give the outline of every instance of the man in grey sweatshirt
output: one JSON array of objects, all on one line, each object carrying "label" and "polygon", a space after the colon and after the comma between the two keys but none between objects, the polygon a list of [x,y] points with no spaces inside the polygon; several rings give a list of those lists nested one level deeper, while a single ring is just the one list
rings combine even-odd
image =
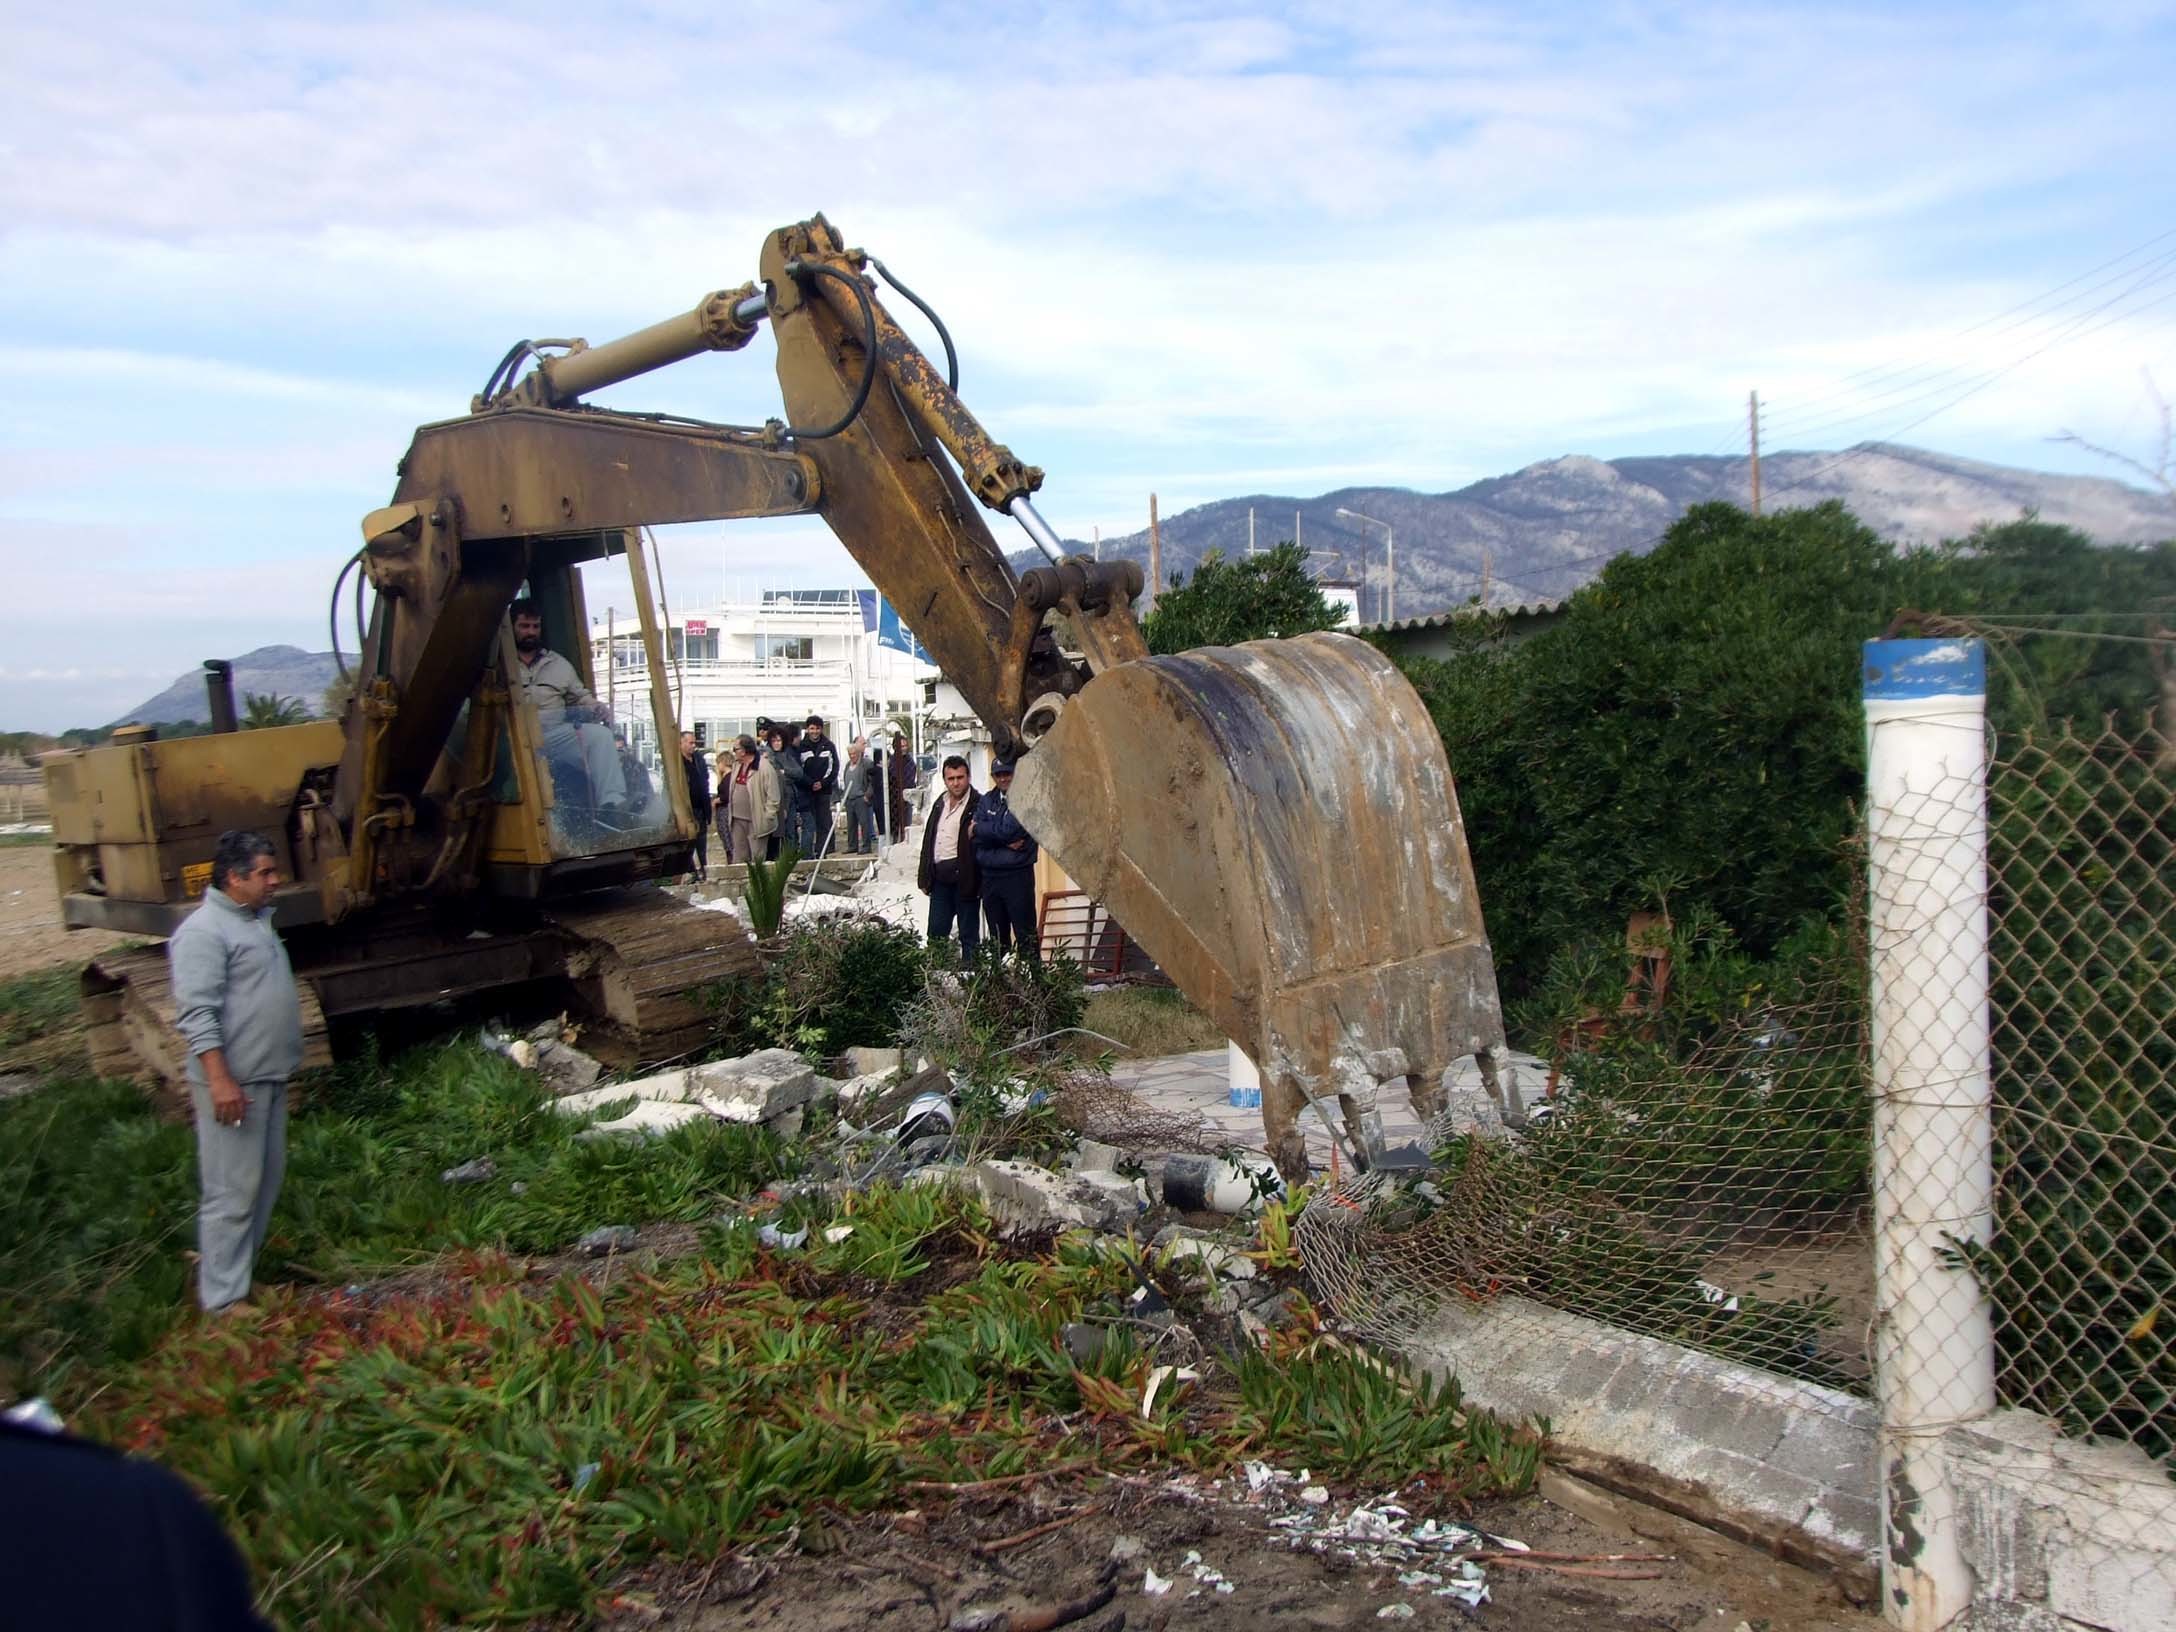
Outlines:
[{"label": "man in grey sweatshirt", "polygon": [[302,1062],[303,1040],[298,992],[289,959],[271,922],[271,900],[280,878],[273,845],[260,834],[236,830],[220,835],[203,904],[182,923],[167,948],[179,1027],[186,1040],[199,1163],[199,1299],[207,1312],[249,1307],[254,1259],[262,1246],[284,1172],[288,1080]]}]

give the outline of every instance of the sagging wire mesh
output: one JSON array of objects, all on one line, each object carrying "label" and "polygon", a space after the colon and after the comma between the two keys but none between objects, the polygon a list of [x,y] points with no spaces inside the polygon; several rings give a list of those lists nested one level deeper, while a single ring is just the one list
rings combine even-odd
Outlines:
[{"label": "sagging wire mesh", "polygon": [[1571,1056],[1548,1112],[1511,1140],[1455,1135],[1443,1124],[1428,1131],[1443,1159],[1421,1184],[1369,1175],[1346,1181],[1308,1204],[1294,1234],[1315,1290],[1357,1329],[1394,1343],[1425,1327],[1444,1300],[1514,1297],[1717,1352],[1792,1377],[1863,1393],[1868,1376],[1865,1332],[1872,1299],[1867,1217],[1868,1112],[1863,1002],[1847,990],[1748,1012],[1679,1053],[1629,1015],[1609,1043]]},{"label": "sagging wire mesh", "polygon": [[1210,1119],[1194,1113],[1163,1109],[1098,1073],[1082,1071],[1066,1076],[1052,1096],[1052,1108],[1059,1123],[1078,1135],[1131,1150],[1155,1150],[1204,1154],[1218,1154],[1232,1145],[1232,1136]]},{"label": "sagging wire mesh", "polygon": [[2176,755],[2148,721],[2144,730],[2040,730],[1999,743],[1990,771],[1991,946],[1996,1213],[1993,1243],[1968,1255],[1993,1301],[1997,1388],[2002,1402],[2038,1410],[2069,1432],[2128,1440],[2176,1474],[2176,855]]}]

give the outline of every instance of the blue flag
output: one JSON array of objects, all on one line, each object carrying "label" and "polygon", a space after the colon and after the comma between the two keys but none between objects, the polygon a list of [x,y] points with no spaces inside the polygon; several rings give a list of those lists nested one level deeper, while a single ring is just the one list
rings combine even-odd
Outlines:
[{"label": "blue flag", "polygon": [[926,649],[900,619],[896,607],[878,597],[876,628],[880,645],[909,654],[917,661],[934,664],[934,660]]}]

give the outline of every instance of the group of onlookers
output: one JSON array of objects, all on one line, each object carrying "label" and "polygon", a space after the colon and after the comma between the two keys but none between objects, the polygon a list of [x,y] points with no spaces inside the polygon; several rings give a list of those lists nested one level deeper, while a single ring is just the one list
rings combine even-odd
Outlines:
[{"label": "group of onlookers", "polygon": [[932,941],[946,940],[956,932],[963,957],[971,961],[980,947],[985,919],[998,953],[1017,950],[1028,962],[1040,961],[1033,878],[1040,847],[1009,808],[1015,765],[1009,758],[993,763],[991,790],[974,789],[966,759],[955,754],[942,762],[943,791],[933,800],[924,833],[917,883],[930,899],[928,934]]},{"label": "group of onlookers", "polygon": [[[870,853],[905,834],[910,824],[909,791],[917,784],[917,765],[903,733],[894,736],[889,754],[858,737],[848,744],[843,764],[820,716],[810,716],[803,726],[765,721],[758,736],[741,735],[710,762],[690,731],[682,733],[681,752],[698,831],[695,857],[699,876],[707,868],[709,828],[715,823],[728,863],[775,859],[789,846],[803,856]],[[954,754],[942,762],[943,790],[932,802],[922,837],[917,886],[930,897],[928,933],[933,942],[957,936],[963,955],[971,960],[980,947],[985,922],[998,952],[1017,950],[1031,962],[1039,958],[1033,875],[1040,848],[1008,806],[1015,764],[1003,758],[992,765],[992,789],[974,789],[966,759]],[[831,845],[840,805],[847,827],[841,842]]]},{"label": "group of onlookers", "polygon": [[[697,820],[696,861],[698,872],[707,869],[710,829],[714,823],[727,863],[774,859],[789,846],[800,854],[874,854],[881,838],[902,836],[910,820],[908,794],[917,781],[916,763],[903,733],[893,736],[890,754],[858,737],[848,744],[843,762],[821,716],[811,715],[802,725],[763,720],[756,735],[741,735],[710,759],[699,749],[694,732],[682,732],[681,751],[692,812]],[[842,806],[846,832],[833,841]]]}]

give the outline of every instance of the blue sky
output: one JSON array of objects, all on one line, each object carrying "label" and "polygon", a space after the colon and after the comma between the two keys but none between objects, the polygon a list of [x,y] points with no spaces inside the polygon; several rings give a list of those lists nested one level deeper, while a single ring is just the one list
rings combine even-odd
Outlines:
[{"label": "blue sky", "polygon": [[[1831,448],[1890,434],[1956,454],[2055,469],[2109,469],[2048,439],[2064,429],[2149,457],[2159,428],[2147,377],[2176,392],[2176,235],[2166,91],[2176,59],[2172,6],[1135,6],[824,6],[133,5],[93,3],[14,16],[0,79],[0,727],[102,722],[200,659],[280,640],[322,648],[325,591],[418,421],[456,414],[515,337],[625,333],[750,276],[763,233],[820,209],[940,307],[963,349],[963,394],[994,432],[1050,473],[1041,508],[1066,533],[1137,530],[1153,489],[1167,512],[1234,493],[1390,483],[1437,491],[1565,453],[1742,452],[1745,391],[1770,402],[1769,446]],[[817,522],[681,532],[667,550],[676,601],[723,583],[848,582],[850,563]],[[616,391],[606,401],[736,418],[775,411],[766,343]]]}]

